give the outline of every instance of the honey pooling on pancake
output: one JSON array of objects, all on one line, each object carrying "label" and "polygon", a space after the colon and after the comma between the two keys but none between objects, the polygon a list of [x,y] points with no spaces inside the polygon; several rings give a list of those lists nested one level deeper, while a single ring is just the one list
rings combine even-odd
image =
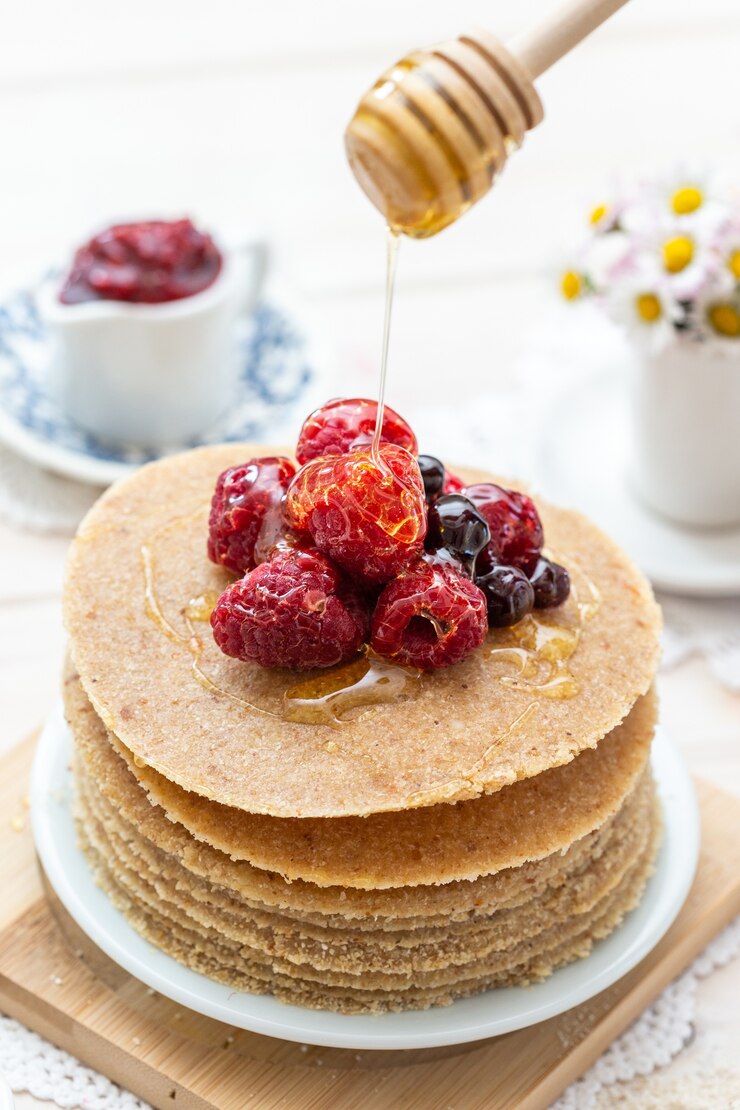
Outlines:
[{"label": "honey pooling on pancake", "polygon": [[421,671],[389,662],[367,651],[353,662],[337,668],[331,668],[311,678],[297,683],[286,690],[283,699],[283,712],[287,720],[312,724],[339,724],[356,709],[366,709],[374,705],[405,700],[414,695],[423,676]]},{"label": "honey pooling on pancake", "polygon": [[576,696],[580,690],[571,668],[572,661],[578,649],[584,625],[596,615],[600,604],[600,596],[597,587],[578,565],[571,561],[573,583],[570,603],[553,613],[533,612],[511,628],[491,630],[485,650],[488,659],[497,664],[505,665],[498,678],[503,685],[547,698],[568,699]]},{"label": "honey pooling on pancake", "polygon": [[[172,607],[160,596],[159,580],[167,574],[167,548],[177,546],[197,521],[202,520],[206,511],[204,507],[164,526],[142,547],[147,612],[162,634],[186,648],[190,654],[193,678],[213,693],[239,703],[245,708],[299,723],[341,726],[376,705],[405,702],[418,696],[423,683],[431,681],[418,670],[363,652],[355,661],[298,680],[286,672],[282,674],[280,698],[261,703],[256,694],[245,698],[243,689],[224,680],[210,661],[213,648],[206,625],[222,591],[218,586],[199,590]],[[495,666],[494,675],[503,684],[545,698],[571,698],[579,691],[569,666],[578,645],[581,624],[595,613],[599,603],[597,589],[579,567],[574,568],[574,600],[557,615],[532,615],[511,629],[492,630],[483,651]]]}]

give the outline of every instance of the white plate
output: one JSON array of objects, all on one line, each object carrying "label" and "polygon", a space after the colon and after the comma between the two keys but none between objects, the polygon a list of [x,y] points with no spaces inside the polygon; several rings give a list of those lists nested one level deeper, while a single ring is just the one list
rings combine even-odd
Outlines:
[{"label": "white plate", "polygon": [[[130,474],[137,467],[161,455],[209,443],[232,441],[281,441],[311,406],[307,397],[320,358],[314,344],[308,348],[305,331],[289,295],[278,289],[277,303],[261,301],[250,314],[238,318],[234,334],[240,369],[237,393],[226,415],[201,436],[155,453],[131,446],[112,444],[92,436],[68,418],[49,389],[49,342],[31,290],[18,290],[0,304],[0,442],[31,463],[80,482],[104,486]],[[296,408],[299,400],[304,402],[302,410]]]},{"label": "white plate", "polygon": [[239,993],[184,967],[140,937],[94,883],[86,861],[78,847],[71,812],[70,735],[59,709],[49,720],[39,740],[33,768],[31,792],[33,827],[37,851],[47,876],[65,908],[90,939],[114,961],[156,991],[196,1011],[236,1027],[291,1041],[353,1049],[407,1049],[458,1044],[503,1034],[548,1019],[598,994],[633,968],[659,942],[681,908],[693,880],[699,849],[699,818],[691,779],[678,754],[664,736],[657,735],[652,762],[664,808],[665,836],[656,867],[640,905],[610,937],[596,944],[591,955],[554,973],[547,981],[530,987],[499,989],[432,1010],[373,1016],[347,1016],[284,1004],[271,997]]},{"label": "white plate", "polygon": [[546,414],[539,439],[535,473],[536,486],[554,501],[580,509],[613,536],[631,555],[657,588],[672,592],[697,596],[726,596],[740,593],[740,529],[694,529],[680,526],[652,513],[633,496],[626,480],[626,466],[630,442],[624,380],[616,376],[601,377],[563,392]]}]

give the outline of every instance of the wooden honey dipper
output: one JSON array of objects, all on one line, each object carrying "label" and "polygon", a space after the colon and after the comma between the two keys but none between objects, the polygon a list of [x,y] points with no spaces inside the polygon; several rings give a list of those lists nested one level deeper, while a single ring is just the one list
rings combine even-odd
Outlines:
[{"label": "wooden honey dipper", "polygon": [[430,236],[450,224],[488,192],[511,151],[519,147],[526,132],[543,119],[543,107],[532,82],[624,4],[627,0],[571,0],[531,31],[518,36],[506,46],[487,31],[477,30],[423,51],[415,51],[387,70],[363,97],[344,135],[349,163],[360,185],[393,229],[418,238]]}]

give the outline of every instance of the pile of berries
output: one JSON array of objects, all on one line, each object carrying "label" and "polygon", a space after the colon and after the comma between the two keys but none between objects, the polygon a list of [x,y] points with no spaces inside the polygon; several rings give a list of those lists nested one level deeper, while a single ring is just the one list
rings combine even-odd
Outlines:
[{"label": "pile of berries", "polygon": [[271,667],[324,668],[353,658],[366,643],[376,653],[402,664],[430,670],[455,664],[482,645],[489,628],[516,624],[533,609],[560,606],[570,592],[568,571],[542,556],[543,528],[531,498],[488,482],[466,486],[436,458],[419,454],[415,435],[405,420],[386,406],[377,453],[371,449],[378,405],[367,399],[342,399],[329,402],[306,419],[295,450],[299,469],[287,458],[259,458],[225,471],[218,479],[209,517],[208,558],[240,576],[221,596],[210,618],[215,640],[225,654]]}]

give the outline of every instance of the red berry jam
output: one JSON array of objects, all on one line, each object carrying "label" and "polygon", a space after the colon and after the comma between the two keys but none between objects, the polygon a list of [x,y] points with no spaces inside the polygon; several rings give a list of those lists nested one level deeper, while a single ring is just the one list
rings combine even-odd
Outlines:
[{"label": "red berry jam", "polygon": [[110,300],[134,303],[158,304],[179,300],[205,290],[215,281],[221,269],[222,257],[211,237],[197,229],[188,218],[174,221],[158,220],[115,225],[99,233],[77,251],[60,294],[60,301],[66,305],[98,300]]}]

